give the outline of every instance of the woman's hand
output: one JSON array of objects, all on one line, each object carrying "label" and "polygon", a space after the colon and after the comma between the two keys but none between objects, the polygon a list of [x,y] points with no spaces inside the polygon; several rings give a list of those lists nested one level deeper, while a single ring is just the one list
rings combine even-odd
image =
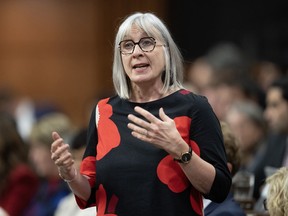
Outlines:
[{"label": "woman's hand", "polygon": [[57,167],[62,178],[67,179],[73,179],[75,176],[75,167],[73,170],[74,161],[72,155],[69,150],[69,146],[68,144],[64,144],[63,140],[59,135],[57,132],[52,132],[52,137],[54,141],[51,146],[51,158],[54,162]]},{"label": "woman's hand", "polygon": [[[128,128],[132,129],[132,135],[137,138],[144,141],[151,143],[157,147],[165,150],[169,153],[175,156],[179,156],[177,154],[179,151],[179,146],[183,146],[183,142],[186,142],[182,138],[176,127],[174,120],[168,117],[164,112],[163,108],[159,108],[159,115],[160,119],[159,119],[146,110],[140,107],[136,106],[134,110],[141,115],[146,119],[146,121],[131,114],[128,115],[128,119],[133,123],[128,123]],[[187,143],[186,146],[187,149]]]}]

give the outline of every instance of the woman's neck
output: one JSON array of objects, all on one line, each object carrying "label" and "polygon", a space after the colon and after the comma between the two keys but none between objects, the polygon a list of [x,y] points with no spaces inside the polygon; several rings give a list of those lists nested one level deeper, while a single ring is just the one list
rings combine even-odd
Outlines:
[{"label": "woman's neck", "polygon": [[142,103],[147,102],[155,101],[165,97],[171,94],[177,90],[171,89],[164,93],[162,90],[162,88],[152,89],[154,88],[144,89],[138,88],[134,88],[132,91],[131,96],[129,100],[132,102]]}]

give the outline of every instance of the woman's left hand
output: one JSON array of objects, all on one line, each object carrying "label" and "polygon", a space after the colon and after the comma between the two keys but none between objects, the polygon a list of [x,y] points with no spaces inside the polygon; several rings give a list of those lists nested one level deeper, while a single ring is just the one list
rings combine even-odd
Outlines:
[{"label": "woman's left hand", "polygon": [[146,119],[146,121],[132,114],[128,114],[128,118],[132,123],[128,123],[128,128],[132,129],[132,135],[137,138],[144,141],[151,143],[157,147],[165,150],[169,153],[175,154],[175,150],[177,149],[179,144],[183,143],[183,140],[181,136],[176,127],[174,120],[167,116],[164,112],[163,108],[159,108],[159,115],[160,119],[156,117],[146,110],[140,107],[136,106],[134,110],[141,115]]}]

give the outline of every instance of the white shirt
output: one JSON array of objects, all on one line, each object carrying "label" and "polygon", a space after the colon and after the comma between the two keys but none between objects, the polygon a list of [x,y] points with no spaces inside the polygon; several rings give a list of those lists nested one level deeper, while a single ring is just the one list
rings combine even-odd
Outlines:
[{"label": "white shirt", "polygon": [[96,207],[92,207],[85,209],[80,209],[77,204],[73,193],[72,193],[68,195],[61,200],[55,212],[54,216],[96,216]]}]

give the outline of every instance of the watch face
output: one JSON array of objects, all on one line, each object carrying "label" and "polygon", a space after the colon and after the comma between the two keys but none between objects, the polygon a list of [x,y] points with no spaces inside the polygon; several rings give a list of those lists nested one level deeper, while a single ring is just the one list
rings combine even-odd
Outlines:
[{"label": "watch face", "polygon": [[189,162],[191,158],[191,154],[187,152],[188,153],[184,153],[181,158],[182,162],[184,163],[188,163]]}]

